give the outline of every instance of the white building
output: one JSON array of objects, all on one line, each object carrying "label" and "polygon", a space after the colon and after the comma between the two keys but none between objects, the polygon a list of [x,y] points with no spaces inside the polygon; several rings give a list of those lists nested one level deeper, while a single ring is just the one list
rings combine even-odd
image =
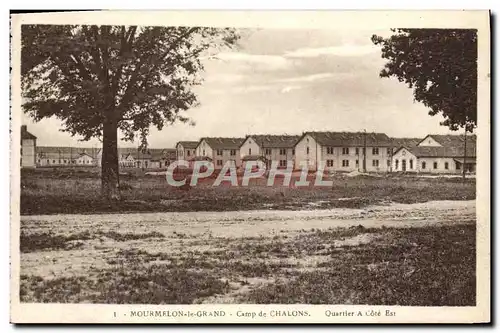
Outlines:
[{"label": "white building", "polygon": [[350,172],[356,170],[363,172],[385,172],[390,171],[392,146],[391,140],[386,134],[380,133],[350,132],[305,132],[295,146],[295,167],[299,169],[302,163],[306,164],[309,170],[316,171],[320,165],[324,166],[325,170],[330,171]]},{"label": "white building", "polygon": [[243,164],[248,161],[252,161],[261,160],[266,164],[266,168],[269,169],[274,161],[279,168],[286,168],[289,163],[294,163],[295,159],[295,146],[300,137],[301,136],[287,135],[248,135],[240,148],[240,156]]},{"label": "white building", "polygon": [[[407,172],[430,173],[444,174],[463,173],[464,156],[465,158],[465,166],[467,172],[475,172],[476,158],[476,135],[468,135],[466,143],[463,135],[434,135],[430,134],[423,139],[415,146],[401,146],[395,152],[393,158],[393,170],[399,172]],[[464,154],[464,149],[466,145],[467,154]]]},{"label": "white building", "polygon": [[22,124],[21,129],[21,160],[20,162],[21,168],[36,168],[36,143],[37,137],[27,131],[27,126]]},{"label": "white building", "polygon": [[227,161],[233,161],[237,168],[241,166],[240,147],[245,139],[241,138],[231,138],[211,137],[207,137],[201,139],[196,148],[195,154],[197,159],[205,159],[214,163],[214,169],[221,169]]}]

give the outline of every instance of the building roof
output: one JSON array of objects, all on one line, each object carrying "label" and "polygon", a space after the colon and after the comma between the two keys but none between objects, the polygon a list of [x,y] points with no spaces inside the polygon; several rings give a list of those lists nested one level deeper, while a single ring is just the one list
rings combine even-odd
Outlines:
[{"label": "building roof", "polygon": [[357,132],[305,132],[302,136],[308,135],[312,136],[320,145],[325,146],[331,146],[335,147],[346,146],[350,146],[363,147],[365,143],[365,137],[366,139],[366,146],[384,146],[389,147],[392,145],[391,140],[387,135],[383,133]]},{"label": "building roof", "polygon": [[179,141],[178,143],[177,141],[176,148],[179,144],[182,145],[184,148],[189,149],[195,149],[197,146],[199,142],[197,141]]},{"label": "building roof", "polygon": [[297,135],[248,135],[245,141],[250,137],[253,138],[256,143],[262,148],[293,148],[298,141],[301,137]]},{"label": "building roof", "polygon": [[26,125],[22,125],[21,128],[21,140],[35,140],[38,138],[32,134],[31,133],[27,131],[27,127]]},{"label": "building roof", "polygon": [[391,138],[393,145],[393,147],[399,148],[402,147],[414,147],[418,145],[422,140],[421,138]]},{"label": "building roof", "polygon": [[209,146],[213,149],[239,149],[239,148],[244,141],[246,139],[242,138],[238,138],[218,137],[206,137],[201,139],[197,146],[204,140],[206,141]]},{"label": "building roof", "polygon": [[[403,147],[407,148],[409,151],[417,157],[434,157],[463,158],[464,154],[464,148],[465,144],[463,135],[437,135],[431,134],[419,141],[419,144],[429,137],[430,137],[443,146],[418,146],[400,145],[398,151]],[[467,156],[475,158],[476,156],[476,135],[467,135]]]},{"label": "building roof", "polygon": [[[464,154],[464,150],[463,147],[440,147],[420,146],[418,147],[416,146],[411,148],[407,147],[402,147],[396,151],[396,153],[403,148],[405,148],[417,157],[436,157],[459,158],[463,158]],[[467,147],[467,157],[476,157],[476,146]]]},{"label": "building roof", "polygon": [[[428,134],[424,139],[420,140],[420,142],[419,143],[424,141],[427,137],[431,137],[440,144],[444,147],[455,147],[464,146],[464,135],[442,135]],[[470,144],[475,145],[476,143],[476,135],[467,135],[467,144]]]}]

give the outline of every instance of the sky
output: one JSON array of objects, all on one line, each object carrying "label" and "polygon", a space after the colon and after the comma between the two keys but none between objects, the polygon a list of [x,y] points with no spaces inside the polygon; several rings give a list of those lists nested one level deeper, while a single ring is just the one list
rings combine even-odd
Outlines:
[{"label": "sky", "polygon": [[[188,140],[197,141],[202,137],[210,136],[227,137],[243,137],[249,134],[301,134],[305,131],[355,131],[382,132],[392,137],[425,137],[428,133],[439,134],[451,133],[447,128],[438,124],[444,119],[440,116],[429,116],[427,107],[413,100],[412,90],[405,84],[393,78],[380,78],[379,73],[385,62],[378,47],[373,45],[370,39],[373,34],[388,35],[391,31],[333,30],[317,30],[264,29],[242,31],[242,37],[238,46],[230,50],[223,50],[214,57],[204,57],[205,72],[203,84],[194,88],[201,105],[186,112],[195,125],[179,123],[166,127],[161,132],[152,128],[148,141],[151,148],[173,148],[178,141]],[[45,119],[35,124],[27,115],[23,114],[22,121],[31,133],[37,136],[37,146],[50,146],[100,147],[100,142],[94,139],[85,143],[59,130],[63,124],[57,119]],[[137,143],[121,142],[120,147],[137,147]]]}]

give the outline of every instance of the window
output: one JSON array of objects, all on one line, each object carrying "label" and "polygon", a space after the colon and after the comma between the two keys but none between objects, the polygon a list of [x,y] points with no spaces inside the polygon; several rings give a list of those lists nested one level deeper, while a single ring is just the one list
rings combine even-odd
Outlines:
[{"label": "window", "polygon": [[449,168],[449,163],[447,162],[445,162],[444,166],[447,171]]},{"label": "window", "polygon": [[202,150],[202,155],[205,156],[205,149]]},{"label": "window", "polygon": [[327,154],[334,154],[333,149],[333,147],[327,147]]},{"label": "window", "polygon": [[271,155],[271,149],[270,148],[266,148],[265,153],[267,155]]},{"label": "window", "polygon": [[145,166],[147,169],[148,165],[148,161],[145,161]]},{"label": "window", "polygon": [[422,169],[426,169],[426,162],[422,162]]},{"label": "window", "polygon": [[40,164],[41,160],[39,158],[37,163]]},{"label": "window", "polygon": [[179,156],[183,156],[183,151],[181,150],[179,150]]},{"label": "window", "polygon": [[356,160],[355,163],[356,167],[359,167],[359,160]]},{"label": "window", "polygon": [[413,169],[413,160],[411,159],[410,158],[409,163],[410,169]]},{"label": "window", "polygon": [[398,170],[399,162],[399,161],[397,158],[395,161],[395,170]]},{"label": "window", "polygon": [[50,164],[50,160],[48,158],[47,160],[47,164]]},{"label": "window", "polygon": [[237,155],[236,154],[236,149],[235,151],[234,149],[230,151],[230,155],[233,156]]},{"label": "window", "polygon": [[455,162],[456,170],[460,170],[461,168],[461,164],[459,162]]},{"label": "window", "polygon": [[295,149],[292,149],[292,155],[295,155]]},{"label": "window", "polygon": [[286,167],[286,160],[280,160],[279,162],[279,166],[282,167]]},{"label": "window", "polygon": [[379,148],[372,148],[372,155],[379,155]]},{"label": "window", "polygon": [[187,156],[190,156],[190,152],[191,151],[187,150]]},{"label": "window", "polygon": [[306,149],[306,153],[309,154],[310,150],[308,146]]},{"label": "window", "polygon": [[67,162],[67,160],[64,160],[63,163],[66,164]]},{"label": "window", "polygon": [[327,167],[333,167],[333,160],[327,160]]},{"label": "window", "polygon": [[392,149],[391,148],[387,148],[387,155],[389,155],[389,157],[392,153]]},{"label": "window", "polygon": [[217,166],[222,166],[222,160],[217,160],[216,164],[217,162]]},{"label": "window", "polygon": [[436,162],[433,163],[433,168],[436,169],[438,168],[438,163]]},{"label": "window", "polygon": [[366,150],[364,147],[362,150],[363,155],[365,155],[366,151]]},{"label": "window", "polygon": [[217,151],[217,155],[220,156],[222,155],[222,150],[218,149]]},{"label": "window", "polygon": [[391,162],[388,158],[387,163],[387,167],[390,167]]},{"label": "window", "polygon": [[355,154],[358,155],[359,155],[359,148],[355,148]]},{"label": "window", "polygon": [[342,160],[342,167],[348,167],[349,165],[349,160]]},{"label": "window", "polygon": [[280,149],[280,155],[286,155],[286,149]]},{"label": "window", "polygon": [[372,166],[375,167],[379,167],[379,160],[373,160],[372,162]]},{"label": "window", "polygon": [[56,160],[54,160],[51,162],[55,164],[56,162]]},{"label": "window", "polygon": [[345,155],[349,155],[349,148],[344,147],[343,149],[342,147],[342,154]]}]

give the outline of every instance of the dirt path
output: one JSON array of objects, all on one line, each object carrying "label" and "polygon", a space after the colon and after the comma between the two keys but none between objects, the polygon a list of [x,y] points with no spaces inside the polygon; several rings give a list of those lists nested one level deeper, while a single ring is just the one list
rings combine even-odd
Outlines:
[{"label": "dirt path", "polygon": [[183,234],[189,236],[200,236],[204,234],[209,234],[213,237],[256,237],[261,236],[268,237],[281,232],[291,232],[304,229],[325,229],[333,227],[349,227],[355,225],[361,225],[365,227],[408,227],[425,226],[437,224],[452,224],[475,220],[475,201],[437,201],[415,204],[392,204],[385,206],[374,206],[363,209],[343,209],[288,211],[261,210],[255,211],[216,212],[164,213],[102,214],[90,215],[59,215],[21,216],[22,231],[31,232],[75,233],[95,229],[123,232],[145,233],[155,231],[168,235],[177,234]]}]

